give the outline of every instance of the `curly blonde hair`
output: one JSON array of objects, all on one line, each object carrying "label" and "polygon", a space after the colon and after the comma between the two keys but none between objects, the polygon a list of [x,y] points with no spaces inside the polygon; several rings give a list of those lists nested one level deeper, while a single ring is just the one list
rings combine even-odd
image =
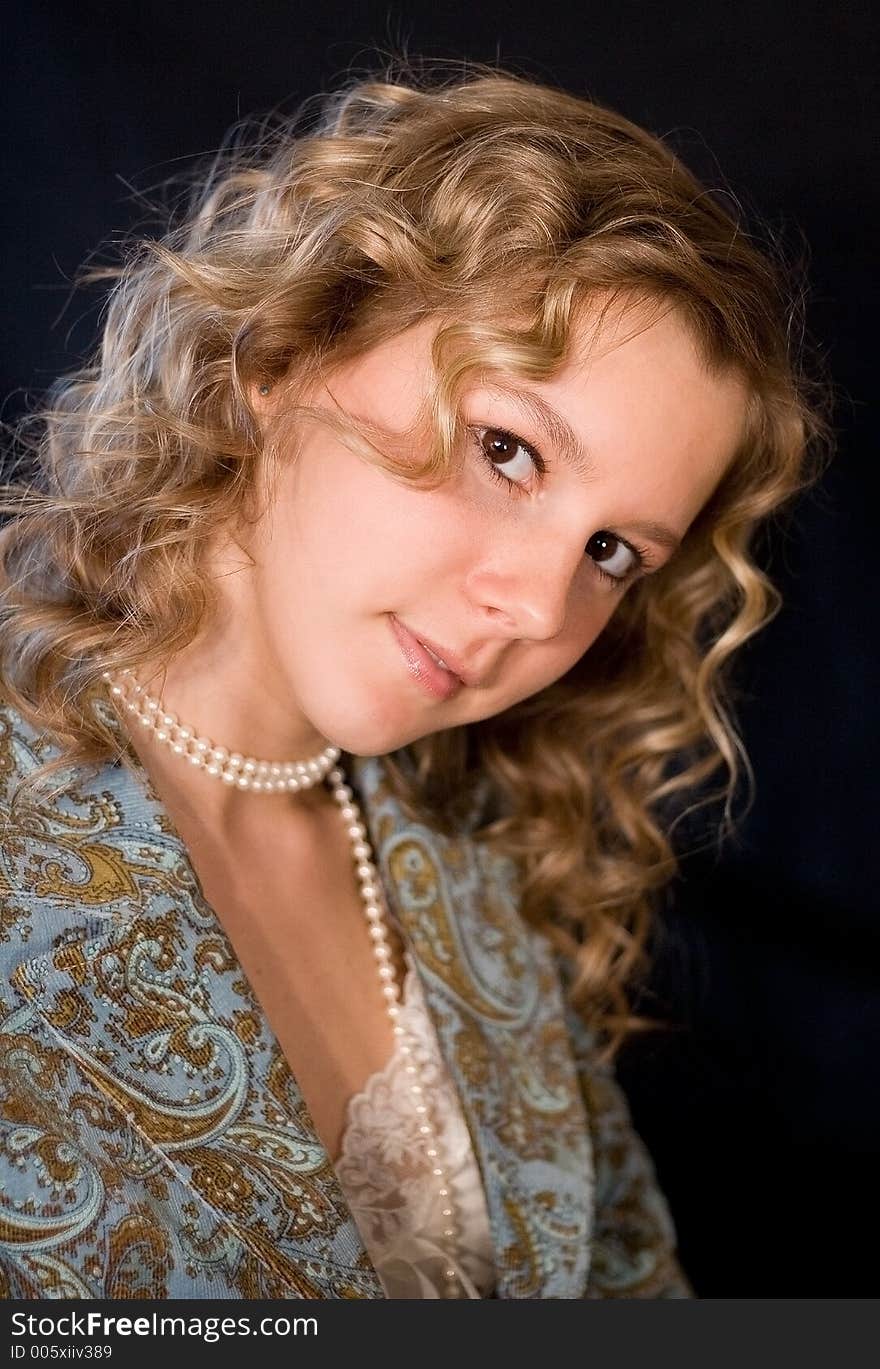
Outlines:
[{"label": "curly blonde hair", "polygon": [[[805,373],[801,290],[775,242],[759,247],[718,194],[700,185],[666,144],[610,109],[505,70],[472,64],[444,78],[389,70],[349,82],[325,98],[315,128],[275,115],[250,138],[236,135],[197,176],[157,239],[134,238],[119,265],[88,271],[86,280],[111,280],[100,343],[92,362],[54,385],[47,405],[18,424],[14,437],[35,466],[26,482],[3,485],[0,512],[17,515],[1,532],[0,678],[8,701],[62,744],[62,757],[35,773],[35,783],[60,765],[102,763],[113,741],[90,704],[105,672],[166,658],[191,641],[217,601],[201,570],[207,537],[251,507],[261,460],[268,455],[248,387],[284,378],[294,396],[333,367],[432,315],[443,322],[434,342],[433,445],[422,466],[396,460],[373,429],[324,413],[347,445],[407,481],[437,482],[449,474],[461,451],[460,395],[478,371],[544,379],[562,364],[576,312],[590,301],[647,300],[679,310],[710,369],[735,369],[749,384],[748,432],[726,476],[693,524],[671,565],[633,585],[597,641],[561,680],[493,718],[425,737],[387,759],[393,782],[408,811],[441,830],[459,831],[468,808],[471,836],[516,862],[523,918],[545,930],[570,964],[569,997],[605,1040],[607,1054],[648,1020],[633,1014],[630,987],[644,973],[656,895],[678,870],[672,830],[686,811],[723,799],[719,833],[733,831],[732,802],[750,767],[732,717],[731,660],[778,609],[781,596],[750,555],[756,528],[815,478],[831,445],[824,384]],[[705,782],[722,771],[721,786],[706,793]]]}]

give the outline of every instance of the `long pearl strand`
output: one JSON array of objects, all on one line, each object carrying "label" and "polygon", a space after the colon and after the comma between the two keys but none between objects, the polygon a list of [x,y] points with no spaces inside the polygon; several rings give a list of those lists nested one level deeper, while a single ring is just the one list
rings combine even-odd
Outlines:
[{"label": "long pearl strand", "polygon": [[[410,1087],[422,1137],[439,1197],[443,1200],[444,1238],[453,1243],[459,1231],[446,1168],[440,1157],[439,1139],[427,1106],[417,1056],[405,1027],[399,1023],[401,988],[396,976],[388,936],[388,917],[381,884],[361,812],[338,760],[341,751],[332,745],[306,762],[269,762],[228,751],[183,725],[137,682],[130,670],[124,670],[118,678],[105,671],[102,676],[112,696],[163,744],[204,772],[236,787],[263,792],[295,792],[328,780],[352,847],[352,854],[386,1010],[399,1050],[406,1060],[405,1071],[413,1080]],[[451,1261],[443,1270],[442,1297],[461,1297],[458,1274]]]},{"label": "long pearl strand", "polygon": [[[394,1036],[400,1039],[398,1048],[407,1061],[404,1071],[414,1079],[410,1086],[416,1113],[421,1119],[418,1129],[424,1140],[426,1155],[431,1162],[431,1173],[438,1186],[437,1193],[443,1200],[444,1238],[452,1243],[458,1232],[446,1170],[440,1158],[438,1137],[427,1106],[417,1058],[404,1027],[397,1021],[400,1011],[400,987],[391,958],[380,879],[374,863],[365,825],[351,788],[347,784],[341,767],[337,766],[329,775],[333,796],[340,806],[340,813],[352,843],[352,852],[378,968],[381,989]],[[450,1265],[443,1270],[443,1296],[455,1297],[459,1295],[457,1270]]]}]

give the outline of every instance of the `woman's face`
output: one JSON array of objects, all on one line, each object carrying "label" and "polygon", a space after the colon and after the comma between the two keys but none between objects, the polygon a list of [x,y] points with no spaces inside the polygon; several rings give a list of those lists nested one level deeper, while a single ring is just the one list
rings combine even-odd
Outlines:
[{"label": "woman's face", "polygon": [[[598,338],[580,330],[568,364],[554,379],[541,383],[484,379],[466,397],[467,454],[459,472],[436,489],[410,487],[359,458],[328,428],[308,423],[297,459],[285,461],[281,450],[274,496],[248,547],[256,558],[249,630],[261,635],[265,687],[295,703],[316,732],[355,755],[383,754],[428,734],[495,715],[561,678],[598,637],[634,579],[662,567],[725,471],[741,435],[747,394],[738,379],[709,376],[679,318],[671,311],[633,336],[638,316],[607,322]],[[430,345],[438,323],[417,325],[347,365],[308,397],[317,405],[340,408],[405,438],[414,461],[426,455],[412,437],[431,375]],[[539,409],[567,428],[581,455],[565,452],[540,419]],[[462,680],[431,661],[419,642],[428,643]],[[283,387],[258,402],[266,414],[283,401]]]}]

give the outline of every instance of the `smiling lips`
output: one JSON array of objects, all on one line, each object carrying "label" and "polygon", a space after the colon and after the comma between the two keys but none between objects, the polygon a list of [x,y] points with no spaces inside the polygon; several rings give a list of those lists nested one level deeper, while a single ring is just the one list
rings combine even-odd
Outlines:
[{"label": "smiling lips", "polygon": [[410,632],[392,613],[390,622],[410,672],[432,697],[444,700],[451,698],[463,687],[463,681],[447,667],[437,655]]}]

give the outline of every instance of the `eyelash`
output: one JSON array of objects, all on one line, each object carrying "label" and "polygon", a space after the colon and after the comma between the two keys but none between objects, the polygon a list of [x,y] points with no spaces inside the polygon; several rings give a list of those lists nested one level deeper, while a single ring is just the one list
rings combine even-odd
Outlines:
[{"label": "eyelash", "polygon": [[[503,474],[482,449],[479,434],[491,431],[513,444],[521,447],[530,457],[540,477],[544,477],[550,468],[543,456],[534,446],[511,431],[494,425],[479,425],[471,429],[477,449],[491,477],[511,494],[521,495],[527,493],[527,487]],[[633,544],[610,529],[602,529],[609,532],[636,556],[636,563],[632,570],[622,577],[612,575],[603,569],[600,563],[590,558],[599,577],[615,591],[621,591],[642,572],[650,568],[650,554],[647,549]]]}]

